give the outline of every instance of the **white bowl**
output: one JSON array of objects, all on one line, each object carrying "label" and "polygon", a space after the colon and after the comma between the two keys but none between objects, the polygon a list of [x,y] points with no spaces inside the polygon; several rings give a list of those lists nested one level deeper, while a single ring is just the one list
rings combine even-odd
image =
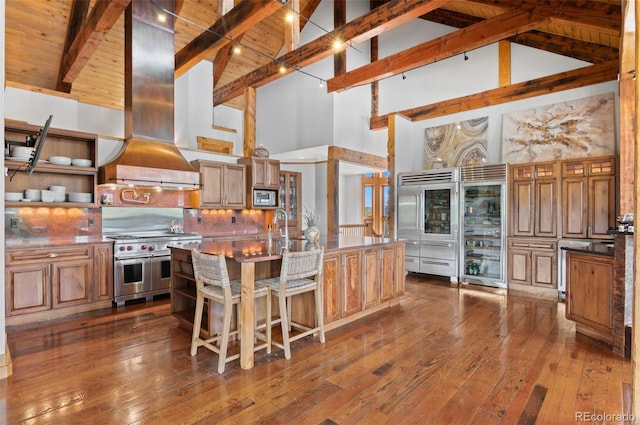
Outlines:
[{"label": "white bowl", "polygon": [[92,165],[92,161],[88,159],[72,159],[71,163],[73,166],[84,167],[91,167]]},{"label": "white bowl", "polygon": [[54,200],[54,192],[50,190],[41,190],[41,201],[44,202],[53,202]]},{"label": "white bowl", "polygon": [[34,151],[34,148],[32,147],[16,146],[12,146],[10,152],[12,157],[20,158],[24,158],[28,159]]},{"label": "white bowl", "polygon": [[23,199],[23,194],[20,192],[5,192],[5,201],[21,201],[22,197]]},{"label": "white bowl", "polygon": [[52,156],[48,159],[51,164],[60,165],[71,165],[72,160],[68,157],[62,156]]},{"label": "white bowl", "polygon": [[66,188],[65,186],[61,186],[53,185],[54,186],[50,186],[49,189],[50,190],[54,192],[59,192],[64,193],[66,192]]}]

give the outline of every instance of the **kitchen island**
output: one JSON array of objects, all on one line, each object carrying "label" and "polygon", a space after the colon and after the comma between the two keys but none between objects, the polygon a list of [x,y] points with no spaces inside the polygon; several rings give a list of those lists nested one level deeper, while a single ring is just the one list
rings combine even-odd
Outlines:
[{"label": "kitchen island", "polygon": [[[317,245],[325,247],[322,292],[325,330],[330,330],[399,303],[404,291],[404,242],[385,238],[346,236],[320,237]],[[255,280],[279,275],[282,250],[300,251],[314,247],[304,240],[290,240],[286,248],[282,239],[273,240],[270,246],[267,241],[258,240],[214,241],[206,239],[199,244],[171,247],[172,263],[172,291],[171,296],[172,312],[184,327],[191,330],[193,325],[195,302],[195,284],[190,254],[191,249],[196,248],[204,252],[214,254],[225,253],[230,279],[243,279],[243,297],[248,296],[247,290],[252,292],[252,288],[246,288]],[[296,296],[292,304],[292,315],[299,322],[312,324],[314,315],[314,305],[311,293]],[[216,308],[215,303],[206,303],[201,331],[202,337],[210,337],[219,332],[219,325],[222,312]],[[260,304],[253,311],[253,302],[242,307],[242,322],[253,323],[254,314],[260,321],[265,317]],[[249,369],[253,364],[253,352],[247,348],[241,352],[241,366]],[[252,326],[242,326],[243,331],[252,330]],[[253,341],[253,337],[245,339],[244,331],[242,340]],[[277,308],[271,314],[278,315]]]}]

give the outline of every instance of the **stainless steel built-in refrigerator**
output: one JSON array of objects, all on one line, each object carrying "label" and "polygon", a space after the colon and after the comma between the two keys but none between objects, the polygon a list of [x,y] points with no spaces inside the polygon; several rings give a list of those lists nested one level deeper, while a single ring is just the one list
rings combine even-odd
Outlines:
[{"label": "stainless steel built-in refrigerator", "polygon": [[398,227],[398,238],[406,240],[405,263],[407,271],[447,276],[454,282],[458,281],[459,200],[459,168],[449,168],[412,173],[401,173],[398,177],[398,196],[397,201]]},{"label": "stainless steel built-in refrigerator", "polygon": [[460,269],[460,282],[503,288],[507,288],[506,281],[506,183],[507,169],[505,164],[494,165],[461,167],[461,198],[460,202],[461,214]]}]

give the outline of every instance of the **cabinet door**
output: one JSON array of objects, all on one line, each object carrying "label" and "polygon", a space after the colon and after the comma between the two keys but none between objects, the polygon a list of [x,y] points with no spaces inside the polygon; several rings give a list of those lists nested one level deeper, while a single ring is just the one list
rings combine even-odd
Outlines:
[{"label": "cabinet door", "polygon": [[323,279],[324,283],[323,287],[324,321],[325,324],[332,322],[341,318],[341,294],[340,289],[342,286],[342,269],[341,254],[325,254],[323,262]]},{"label": "cabinet door", "polygon": [[604,258],[596,258],[571,252],[567,252],[567,304],[566,317],[577,322],[609,335],[613,334],[613,294],[612,290],[613,280],[613,268],[612,259]]},{"label": "cabinet door", "polygon": [[97,245],[94,249],[94,263],[95,279],[93,299],[95,301],[109,300],[113,298],[113,250],[111,244],[106,244],[104,245]]},{"label": "cabinet door", "polygon": [[269,172],[268,163],[266,159],[259,159],[257,158],[252,161],[252,174],[253,186],[256,187],[266,188],[269,187],[269,182],[268,180],[269,176]]},{"label": "cabinet door", "polygon": [[223,177],[224,168],[222,164],[211,164],[207,163],[200,166],[201,180],[202,185],[201,190],[201,207],[214,208],[223,206],[223,185],[224,175]]},{"label": "cabinet door", "polygon": [[246,186],[245,167],[241,165],[227,165],[225,168],[224,183],[225,191],[224,206],[234,209],[243,209],[246,205]]},{"label": "cabinet door", "polygon": [[280,165],[279,161],[273,160],[268,160],[266,164],[266,187],[273,189],[279,189],[279,183]]},{"label": "cabinet door", "polygon": [[531,250],[531,271],[532,285],[542,287],[553,288],[557,288],[557,252],[553,250]]},{"label": "cabinet door", "polygon": [[379,301],[378,297],[379,295],[379,274],[378,249],[369,249],[364,251],[364,267],[363,271],[364,275],[364,309],[377,305]]},{"label": "cabinet door", "polygon": [[535,183],[535,194],[534,215],[535,219],[534,228],[534,232],[536,236],[547,237],[557,237],[558,191],[558,184],[556,179],[538,179]]},{"label": "cabinet door", "polygon": [[392,247],[390,248],[380,248],[381,262],[380,287],[380,301],[386,301],[394,297],[394,290],[398,276],[396,269],[396,249]]},{"label": "cabinet door", "polygon": [[511,224],[511,233],[515,236],[534,236],[534,180],[526,180],[524,181],[516,181],[512,182],[512,192],[511,197],[512,201],[511,210],[512,215]]},{"label": "cabinet door", "polygon": [[531,250],[527,249],[522,249],[510,248],[508,251],[508,283],[515,283],[525,285],[531,285]]},{"label": "cabinet door", "polygon": [[350,251],[343,254],[342,262],[343,270],[343,318],[361,311],[363,299],[362,292],[362,258],[361,251]]},{"label": "cabinet door", "polygon": [[566,178],[563,180],[562,203],[563,207],[562,214],[562,235],[566,238],[586,238],[588,235],[588,203],[587,178]]},{"label": "cabinet door", "polygon": [[594,238],[605,238],[607,239],[611,237],[606,231],[615,226],[615,176],[598,176],[589,178],[589,237]]},{"label": "cabinet door", "polygon": [[50,267],[48,262],[46,263],[39,263],[17,266],[11,266],[6,268],[5,276],[6,300],[6,315],[9,316],[51,309],[51,297],[49,279]]},{"label": "cabinet door", "polygon": [[52,263],[52,280],[51,282],[53,290],[52,299],[52,307],[57,308],[88,303],[91,298],[91,291],[90,287],[92,280],[92,259],[81,260],[62,262],[56,262]]}]

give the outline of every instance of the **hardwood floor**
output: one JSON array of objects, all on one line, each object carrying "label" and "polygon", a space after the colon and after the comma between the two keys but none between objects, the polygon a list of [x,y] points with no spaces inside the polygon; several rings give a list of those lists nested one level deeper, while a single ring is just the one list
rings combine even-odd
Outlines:
[{"label": "hardwood floor", "polygon": [[598,423],[624,423],[621,416],[630,410],[631,362],[612,353],[609,347],[595,340],[575,334],[574,324],[564,318],[564,305],[510,295],[498,295],[472,289],[458,289],[434,278],[408,275],[406,298],[396,307],[327,333],[326,345],[308,337],[292,345],[292,360],[286,361],[278,348],[270,355],[258,351],[254,370],[241,370],[237,361],[229,363],[223,375],[216,374],[217,356],[201,347],[196,357],[189,356],[189,335],[170,314],[168,300],[79,315],[69,320],[33,327],[7,328],[9,348],[13,359],[13,375],[0,382],[0,422],[7,424],[278,424],[564,424],[588,422],[596,415],[609,415]]}]

